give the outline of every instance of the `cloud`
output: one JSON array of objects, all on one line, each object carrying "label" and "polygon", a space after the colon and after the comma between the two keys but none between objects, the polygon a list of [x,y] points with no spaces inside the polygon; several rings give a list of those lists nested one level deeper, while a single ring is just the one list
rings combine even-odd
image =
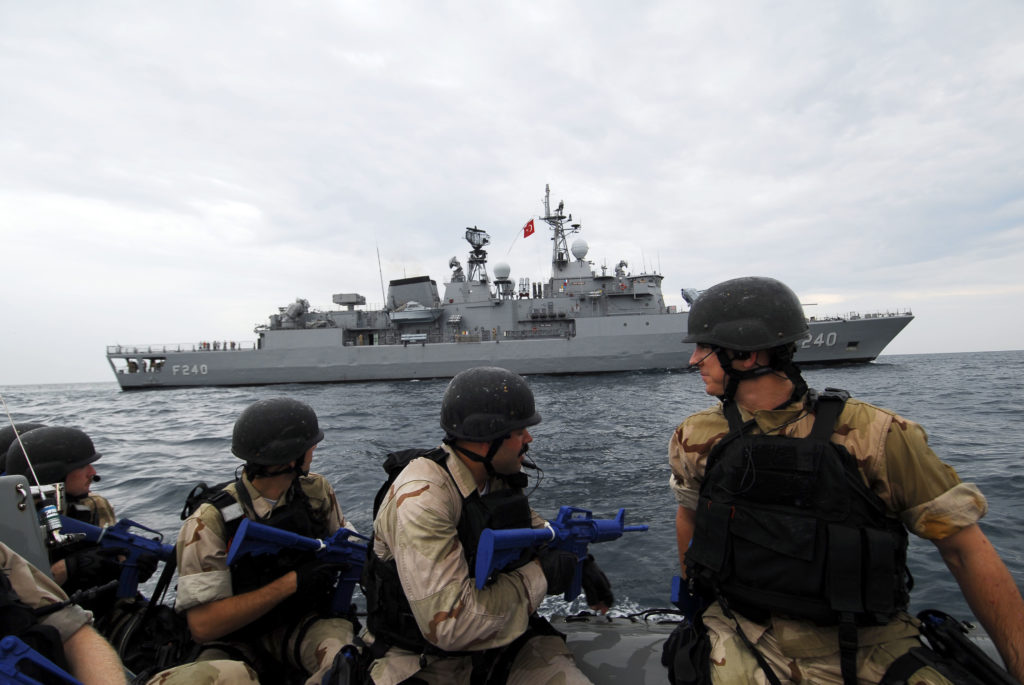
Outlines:
[{"label": "cloud", "polygon": [[476,225],[492,233],[491,260],[511,262],[514,277],[546,278],[550,243],[514,238],[527,217],[540,215],[545,182],[582,224],[595,263],[660,269],[670,303],[683,304],[678,290],[754,273],[778,276],[824,312],[913,308],[918,317],[890,348],[891,353],[1021,348],[1023,326],[1004,313],[1018,308],[1024,214],[1021,119],[1024,112],[1024,49],[1018,35],[1024,8],[1005,1],[982,7],[947,2],[725,3],[702,7],[655,1],[626,9],[617,3],[338,3],[288,6],[257,1],[232,3],[3,5],[0,15],[0,225],[5,259],[5,333],[0,338],[0,384],[111,379],[102,357],[105,344],[239,339],[298,295],[325,309],[333,292],[361,292],[379,303],[381,280],[425,273],[443,281],[452,254],[465,261],[464,227]]}]

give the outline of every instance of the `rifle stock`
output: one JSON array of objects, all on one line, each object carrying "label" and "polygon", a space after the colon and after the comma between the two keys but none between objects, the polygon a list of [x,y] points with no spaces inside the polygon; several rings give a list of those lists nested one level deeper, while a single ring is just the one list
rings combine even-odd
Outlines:
[{"label": "rifle stock", "polygon": [[313,553],[318,560],[347,565],[346,570],[342,571],[337,582],[331,608],[332,615],[342,615],[348,613],[355,584],[359,580],[367,553],[367,544],[351,541],[349,537],[355,537],[368,542],[368,538],[346,528],[341,528],[325,540],[307,537],[288,531],[282,530],[244,518],[236,531],[228,551],[227,562],[230,566],[239,557],[247,555],[275,555],[284,550],[290,550]]},{"label": "rifle stock", "polygon": [[24,685],[43,685],[40,681],[25,674],[19,668],[19,664],[24,661],[30,662],[46,672],[47,683],[59,682],[63,685],[82,685],[81,682],[30,647],[19,638],[9,635],[0,639],[0,682]]},{"label": "rifle stock", "polygon": [[478,545],[475,569],[476,588],[482,589],[493,571],[503,568],[520,556],[523,550],[544,545],[574,553],[578,561],[572,583],[563,596],[566,601],[572,601],[581,592],[583,564],[587,557],[589,544],[611,541],[620,537],[623,533],[647,531],[648,525],[625,526],[624,521],[625,509],[620,509],[614,519],[594,519],[590,510],[562,505],[556,518],[548,521],[549,525],[542,528],[510,529],[504,530],[483,529]]},{"label": "rifle stock", "polygon": [[[138,560],[143,554],[154,556],[161,561],[167,562],[174,557],[174,546],[162,542],[163,534],[128,519],[122,519],[112,526],[99,527],[61,514],[61,528],[64,534],[79,534],[84,536],[84,540],[98,544],[105,549],[122,550],[126,558],[121,562],[122,568],[117,593],[118,598],[127,598],[136,596],[138,586]],[[158,539],[151,539],[129,531],[133,528],[141,529],[156,535]]]}]

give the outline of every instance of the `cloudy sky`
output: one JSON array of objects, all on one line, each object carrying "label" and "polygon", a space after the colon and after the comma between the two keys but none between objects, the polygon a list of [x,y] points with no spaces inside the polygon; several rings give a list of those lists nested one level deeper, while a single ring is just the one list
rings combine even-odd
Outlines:
[{"label": "cloudy sky", "polygon": [[545,183],[581,224],[595,263],[661,271],[669,303],[683,305],[678,291],[741,275],[772,275],[792,285],[813,315],[912,309],[916,317],[887,353],[1024,349],[1024,4],[1009,1],[807,2],[266,2],[0,2],[0,230],[3,265],[0,384],[112,381],[105,345],[255,339],[251,328],[299,296],[326,310],[334,292],[357,292],[380,304],[382,280],[425,274],[446,281],[450,256],[465,260],[464,228],[476,225],[491,233],[490,259],[511,263],[513,277],[547,278],[550,244],[545,233],[516,238],[525,220],[541,215]]}]

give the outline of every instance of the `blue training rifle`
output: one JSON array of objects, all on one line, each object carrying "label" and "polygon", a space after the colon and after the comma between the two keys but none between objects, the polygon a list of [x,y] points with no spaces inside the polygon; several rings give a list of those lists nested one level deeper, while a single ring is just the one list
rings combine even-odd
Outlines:
[{"label": "blue training rifle", "polygon": [[355,537],[368,542],[368,538],[346,528],[341,528],[325,540],[307,537],[291,532],[279,529],[244,518],[236,531],[228,550],[227,563],[232,564],[238,557],[246,555],[276,555],[285,550],[312,552],[318,560],[345,565],[336,586],[331,608],[331,615],[343,615],[349,613],[351,599],[355,584],[360,578],[367,553],[367,544],[353,541],[348,538]]},{"label": "blue training rifle", "polygon": [[484,529],[481,534],[477,550],[475,571],[476,587],[481,590],[494,570],[501,569],[519,558],[524,549],[545,546],[574,553],[578,561],[572,583],[564,595],[565,601],[571,601],[581,593],[583,564],[587,557],[589,544],[610,541],[618,538],[625,532],[647,531],[648,525],[624,526],[625,509],[620,509],[614,519],[594,519],[590,510],[562,505],[556,518],[548,521],[548,525],[542,528],[507,529],[503,530]]},{"label": "blue training rifle", "polygon": [[42,682],[24,673],[19,667],[23,662],[34,664],[38,670],[42,671],[47,683],[59,682],[63,685],[82,685],[81,682],[48,660],[17,637],[10,635],[0,638],[0,682],[24,685],[43,685]]},{"label": "blue training rifle", "polygon": [[[162,542],[163,534],[128,519],[122,519],[112,526],[99,527],[61,514],[61,528],[64,534],[76,534],[83,535],[85,541],[99,544],[101,548],[121,551],[125,558],[121,563],[122,568],[117,591],[117,598],[130,598],[136,595],[138,587],[138,560],[141,555],[151,555],[164,562],[171,560],[175,554],[174,546]],[[157,535],[156,540],[130,532],[133,527]]]}]

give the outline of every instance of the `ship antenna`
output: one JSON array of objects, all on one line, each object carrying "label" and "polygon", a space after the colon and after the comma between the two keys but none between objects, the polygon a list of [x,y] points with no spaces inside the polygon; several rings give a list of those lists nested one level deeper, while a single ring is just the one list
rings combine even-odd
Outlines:
[{"label": "ship antenna", "polygon": [[24,456],[33,480],[37,486],[41,485],[21,439],[21,436],[17,429],[2,393],[0,393],[0,403],[2,403],[4,411],[10,424],[16,440],[19,445]]},{"label": "ship antenna", "polygon": [[552,239],[553,243],[552,254],[552,263],[553,267],[564,265],[569,261],[569,252],[566,240],[566,233],[578,233],[581,224],[571,224],[569,228],[564,227],[567,218],[564,214],[564,201],[560,202],[553,215],[550,209],[550,186],[546,183],[544,205],[545,214],[542,218],[551,228],[553,232]]},{"label": "ship antenna", "polygon": [[383,282],[383,276],[380,257],[379,244],[376,247],[378,263],[379,274],[381,291],[382,293],[382,307],[386,309],[387,305]]}]

